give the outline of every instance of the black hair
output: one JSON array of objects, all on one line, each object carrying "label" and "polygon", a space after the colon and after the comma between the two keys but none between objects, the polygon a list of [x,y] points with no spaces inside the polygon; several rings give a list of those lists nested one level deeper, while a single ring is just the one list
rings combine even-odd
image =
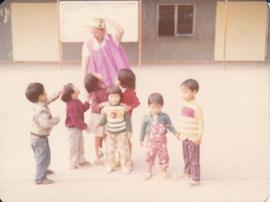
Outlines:
[{"label": "black hair", "polygon": [[120,101],[121,103],[123,96],[123,94],[119,86],[112,86],[108,88],[107,91],[108,96],[111,94],[116,94],[120,95],[120,99],[121,97]]},{"label": "black hair", "polygon": [[36,82],[32,83],[30,83],[27,87],[26,92],[25,90],[25,95],[28,100],[33,103],[37,103],[39,98],[39,96],[43,95],[45,92],[45,90],[43,84]]},{"label": "black hair", "polygon": [[87,92],[89,93],[102,89],[101,84],[101,82],[104,82],[98,78],[91,73],[89,73],[85,76],[84,81],[84,86]]},{"label": "black hair", "polygon": [[120,69],[118,72],[118,76],[117,76],[120,83],[120,86],[124,88],[135,90],[136,84],[136,77],[134,73],[131,69],[123,68],[125,69]]},{"label": "black hair", "polygon": [[155,104],[160,104],[162,106],[164,105],[164,101],[163,96],[159,93],[153,93],[149,96],[148,101],[148,105]]},{"label": "black hair", "polygon": [[196,80],[192,79],[188,79],[184,81],[181,85],[181,87],[184,86],[188,88],[189,90],[198,92],[199,90],[199,84]]},{"label": "black hair", "polygon": [[71,97],[74,92],[75,92],[73,88],[73,84],[71,83],[67,83],[69,84],[66,84],[63,88],[61,97],[62,101],[67,102],[68,102],[73,98]]}]

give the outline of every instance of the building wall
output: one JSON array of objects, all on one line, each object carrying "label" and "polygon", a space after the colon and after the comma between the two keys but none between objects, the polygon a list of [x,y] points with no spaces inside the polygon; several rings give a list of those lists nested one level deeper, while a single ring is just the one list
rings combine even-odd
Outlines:
[{"label": "building wall", "polygon": [[12,36],[13,58],[14,61],[29,61],[33,62],[38,61],[46,61],[54,62],[59,61],[59,42],[58,21],[56,20],[58,17],[57,5],[56,2],[45,2],[37,3],[27,2],[23,3],[13,2],[11,5],[11,10],[12,16],[11,20],[12,26]]},{"label": "building wall", "polygon": [[11,24],[11,20],[10,3],[7,1],[6,1],[1,4],[0,5],[0,9],[3,14],[3,15],[0,16],[0,61],[11,61],[12,59],[12,43]]},{"label": "building wall", "polygon": [[[81,53],[82,43],[75,43],[63,42],[62,45],[62,57],[64,62],[69,62],[69,61],[73,62],[80,61],[81,57]],[[122,45],[127,53],[129,60],[132,63],[137,63],[138,57],[138,43],[134,42],[124,42],[126,43],[122,43]],[[82,0],[85,1],[92,1],[90,0]],[[123,1],[129,1],[127,0],[120,0]],[[72,0],[66,0],[69,1],[74,1]],[[108,1],[113,1],[111,0],[107,0]],[[105,0],[103,0],[103,1],[107,1]],[[94,1],[96,0],[92,0]]]},{"label": "building wall", "polygon": [[[213,60],[214,56],[214,36],[215,20],[216,0],[174,0],[170,1],[154,0],[148,0],[144,1],[143,8],[143,59],[145,61],[172,60]],[[158,36],[157,17],[158,19],[157,9],[158,3],[168,3],[166,2],[175,3],[194,3],[196,8],[195,17],[195,31],[194,36],[190,37],[177,37],[173,36],[167,37],[161,36],[163,37]]]},{"label": "building wall", "polygon": [[267,55],[266,59],[269,60],[270,60],[270,8],[268,8],[268,39],[267,37],[268,43],[267,42],[268,46],[267,51]]},{"label": "building wall", "polygon": [[[143,34],[142,38],[143,46],[143,50],[142,54],[144,62],[153,61],[171,61],[194,60],[202,60],[213,61],[214,59],[215,28],[216,6],[216,0],[173,0],[169,1],[163,0],[143,0],[143,13],[142,15],[143,19],[142,30]],[[168,3],[166,2],[175,3],[193,3],[196,5],[195,34],[191,37],[159,37],[157,31],[157,9],[158,3]],[[7,21],[3,22],[3,16],[0,17],[0,61],[13,61],[12,40],[12,30],[11,21],[12,13],[10,13],[10,2],[19,2],[23,3],[28,2],[38,3],[43,2],[56,2],[56,0],[7,0],[0,5],[0,9],[6,9],[11,15],[7,14]],[[63,59],[64,62],[74,61],[79,62],[81,57],[81,43],[62,43]],[[138,61],[138,43],[122,43],[125,49],[131,62],[134,63]],[[270,59],[270,41],[268,39],[267,58]],[[268,30],[268,38],[270,39],[270,35]],[[270,24],[268,24],[269,29],[270,31]]]},{"label": "building wall", "polygon": [[[263,1],[229,1],[228,6],[227,30],[226,51],[226,60],[233,61],[263,61],[265,60],[267,44],[267,37],[266,35],[268,26],[267,23],[267,4]],[[215,60],[223,60],[224,50],[224,15],[225,6],[224,2],[218,2],[217,5],[216,17],[215,56]],[[250,15],[251,12],[254,15]]]}]

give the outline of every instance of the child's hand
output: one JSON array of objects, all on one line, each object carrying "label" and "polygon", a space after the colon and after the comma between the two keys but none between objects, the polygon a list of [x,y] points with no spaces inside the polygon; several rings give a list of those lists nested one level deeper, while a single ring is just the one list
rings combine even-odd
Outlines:
[{"label": "child's hand", "polygon": [[62,91],[58,91],[57,94],[56,92],[57,98],[61,97],[62,93]]},{"label": "child's hand", "polygon": [[177,131],[176,136],[177,140],[180,140],[180,133],[178,132]]},{"label": "child's hand", "polygon": [[133,134],[129,132],[128,134],[127,132],[127,136],[128,140],[130,140],[132,135]]},{"label": "child's hand", "polygon": [[102,74],[98,73],[95,72],[94,74],[93,72],[94,76],[103,81],[105,80],[104,76]]},{"label": "child's hand", "polygon": [[90,133],[90,128],[87,126],[85,130],[87,133]]},{"label": "child's hand", "polygon": [[124,105],[125,110],[128,112],[133,108],[128,105]]},{"label": "child's hand", "polygon": [[198,140],[194,140],[193,143],[197,145],[200,145],[201,143],[201,139],[196,139]]},{"label": "child's hand", "polygon": [[53,118],[53,119],[56,125],[57,124],[60,122],[60,117],[57,116]]},{"label": "child's hand", "polygon": [[98,106],[99,108],[103,108],[104,106],[108,105],[108,102],[102,102],[104,103],[100,103]]},{"label": "child's hand", "polygon": [[143,141],[140,141],[140,146],[143,147],[144,146]]}]

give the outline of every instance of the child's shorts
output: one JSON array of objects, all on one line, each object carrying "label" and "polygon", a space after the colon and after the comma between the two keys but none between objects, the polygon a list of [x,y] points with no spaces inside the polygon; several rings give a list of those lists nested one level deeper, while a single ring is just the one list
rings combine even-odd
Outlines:
[{"label": "child's shorts", "polygon": [[96,128],[96,127],[99,123],[102,117],[102,115],[100,114],[95,113],[91,113],[90,115],[90,119],[88,125],[90,129],[90,133],[92,133],[96,136],[99,137],[103,137],[104,131],[104,127],[102,127]]}]

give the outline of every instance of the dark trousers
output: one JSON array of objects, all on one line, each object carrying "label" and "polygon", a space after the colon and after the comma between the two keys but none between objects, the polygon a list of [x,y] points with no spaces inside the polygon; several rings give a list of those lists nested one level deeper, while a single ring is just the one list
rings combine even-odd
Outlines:
[{"label": "dark trousers", "polygon": [[198,145],[187,139],[183,141],[183,156],[185,165],[184,170],[185,174],[189,175],[195,181],[200,181],[200,145]]}]

